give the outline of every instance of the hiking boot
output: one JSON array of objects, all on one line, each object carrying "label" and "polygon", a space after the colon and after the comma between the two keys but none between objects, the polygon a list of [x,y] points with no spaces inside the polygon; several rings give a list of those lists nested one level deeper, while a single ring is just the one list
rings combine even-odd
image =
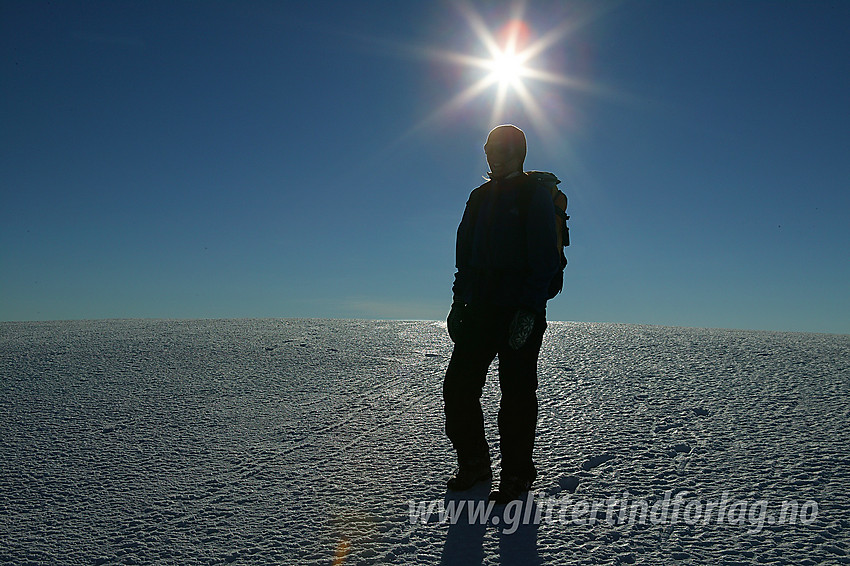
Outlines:
[{"label": "hiking boot", "polygon": [[501,478],[499,488],[491,492],[487,500],[494,501],[498,504],[506,504],[512,501],[521,499],[523,493],[528,492],[531,486],[532,480],[522,478],[515,476],[508,475]]},{"label": "hiking boot", "polygon": [[471,488],[477,483],[481,481],[486,481],[492,478],[491,464],[489,458],[476,458],[460,464],[458,470],[453,477],[448,480],[447,485],[448,489],[454,491],[463,491]]}]

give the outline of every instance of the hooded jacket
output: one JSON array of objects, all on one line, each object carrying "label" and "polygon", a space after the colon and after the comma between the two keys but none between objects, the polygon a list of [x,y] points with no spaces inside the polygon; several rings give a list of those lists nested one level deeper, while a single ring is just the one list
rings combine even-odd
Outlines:
[{"label": "hooded jacket", "polygon": [[457,232],[456,259],[457,270],[453,287],[454,299],[473,306],[516,308],[523,308],[539,314],[545,313],[550,283],[561,268],[558,247],[554,208],[550,192],[522,172],[499,180],[491,180],[472,191]]}]

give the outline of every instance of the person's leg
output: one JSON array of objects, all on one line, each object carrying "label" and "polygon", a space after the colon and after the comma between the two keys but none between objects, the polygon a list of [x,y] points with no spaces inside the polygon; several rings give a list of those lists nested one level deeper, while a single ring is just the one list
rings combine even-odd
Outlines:
[{"label": "person's leg", "polygon": [[468,461],[484,457],[489,461],[489,453],[485,437],[483,415],[480,400],[488,369],[495,356],[495,352],[479,343],[465,341],[455,345],[443,385],[443,393],[445,412],[445,430],[456,452],[461,466]]},{"label": "person's leg", "polygon": [[537,391],[537,362],[546,326],[545,316],[540,316],[536,321],[531,335],[525,345],[516,351],[506,345],[499,348],[499,379],[502,393],[498,418],[502,459],[502,477],[514,476],[532,483],[536,477],[536,470],[532,458],[538,409]]}]

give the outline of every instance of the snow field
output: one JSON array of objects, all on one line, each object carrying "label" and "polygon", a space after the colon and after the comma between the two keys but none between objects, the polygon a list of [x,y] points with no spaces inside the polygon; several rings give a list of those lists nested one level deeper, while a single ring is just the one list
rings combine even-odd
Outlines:
[{"label": "snow field", "polygon": [[[555,522],[519,525],[510,535],[502,524],[410,523],[410,502],[485,498],[487,485],[456,495],[444,491],[455,460],[443,432],[441,382],[452,349],[443,324],[428,322],[304,320],[126,321],[0,323],[0,562],[8,564],[709,564],[850,564],[850,449],[850,336],[550,322],[540,362],[540,412],[535,453],[540,473],[534,488],[540,498],[596,501],[625,493],[653,504],[669,490],[707,503],[727,492],[736,500],[767,500],[771,514],[786,500],[818,502],[818,516],[811,524],[766,525],[754,533],[748,524],[566,524]],[[483,396],[492,456],[498,465],[496,362]]]}]

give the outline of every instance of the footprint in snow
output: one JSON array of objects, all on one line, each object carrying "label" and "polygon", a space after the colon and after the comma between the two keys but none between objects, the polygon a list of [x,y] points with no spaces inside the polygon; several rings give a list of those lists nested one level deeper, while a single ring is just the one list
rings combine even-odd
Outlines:
[{"label": "footprint in snow", "polygon": [[598,466],[615,458],[615,455],[608,453],[597,456],[591,457],[581,465],[586,472]]},{"label": "footprint in snow", "polygon": [[559,487],[559,491],[564,490],[570,493],[574,493],[579,485],[579,478],[574,476],[566,476],[559,478],[558,483]]},{"label": "footprint in snow", "polygon": [[680,443],[675,445],[674,445],[669,453],[670,456],[675,456],[681,453],[685,453],[686,454],[691,452],[692,448],[686,443]]}]

